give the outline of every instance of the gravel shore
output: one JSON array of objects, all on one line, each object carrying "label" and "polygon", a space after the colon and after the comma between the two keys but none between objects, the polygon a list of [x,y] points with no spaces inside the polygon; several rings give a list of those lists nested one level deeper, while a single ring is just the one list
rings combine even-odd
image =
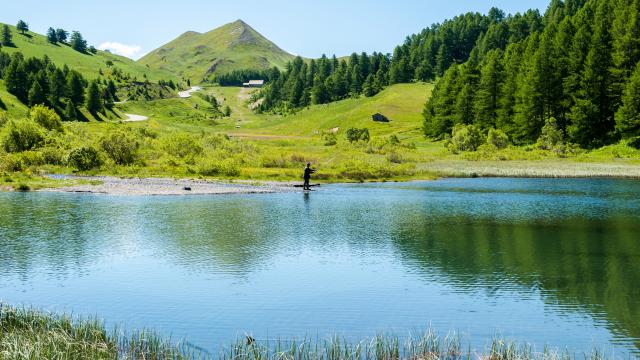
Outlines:
[{"label": "gravel shore", "polygon": [[120,178],[103,176],[89,177],[81,177],[66,176],[57,178],[68,179],[81,179],[99,184],[86,184],[40,190],[40,191],[86,193],[117,195],[202,195],[225,194],[253,194],[297,191],[293,183],[261,182],[259,183],[239,182],[232,183],[217,181],[159,178]]}]

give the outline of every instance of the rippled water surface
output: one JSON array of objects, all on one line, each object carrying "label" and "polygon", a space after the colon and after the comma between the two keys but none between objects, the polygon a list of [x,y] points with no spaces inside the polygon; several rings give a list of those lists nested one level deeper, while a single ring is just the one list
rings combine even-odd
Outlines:
[{"label": "rippled water surface", "polygon": [[248,333],[259,339],[308,335],[324,337],[333,334],[354,338],[374,335],[380,331],[402,335],[431,327],[443,333],[454,330],[478,347],[496,334],[534,344],[540,350],[544,345],[567,346],[573,351],[589,351],[595,345],[617,354],[640,354],[640,182],[623,180],[450,179],[430,182],[327,186],[307,196],[300,193],[187,197],[126,197],[80,194],[36,193],[0,193],[0,299],[11,304],[27,304],[43,309],[98,316],[131,329],[149,327],[213,351]]}]

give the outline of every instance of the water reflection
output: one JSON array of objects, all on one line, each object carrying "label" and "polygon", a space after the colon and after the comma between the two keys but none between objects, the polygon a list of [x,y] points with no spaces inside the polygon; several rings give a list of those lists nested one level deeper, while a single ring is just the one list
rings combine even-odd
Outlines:
[{"label": "water reflection", "polygon": [[[0,294],[9,300],[47,305],[38,295],[46,293],[50,301],[97,312],[101,315],[139,316],[143,324],[168,317],[166,310],[179,307],[183,312],[172,321],[158,323],[172,333],[181,321],[187,334],[206,340],[215,335],[259,328],[288,329],[298,334],[334,330],[367,335],[383,326],[409,331],[432,320],[444,328],[467,326],[469,316],[477,328],[493,328],[494,323],[510,324],[512,333],[526,340],[544,331],[552,312],[556,332],[563,331],[567,340],[588,351],[591,345],[582,332],[586,327],[608,329],[612,343],[640,350],[640,245],[636,227],[640,217],[640,183],[620,180],[456,179],[422,183],[329,186],[312,194],[249,195],[214,197],[120,197],[55,194],[0,194]],[[75,299],[79,286],[92,286],[101,297]],[[133,289],[141,289],[155,296],[141,296]],[[46,283],[47,279],[56,279],[59,289]],[[592,336],[605,336],[595,329]]]}]

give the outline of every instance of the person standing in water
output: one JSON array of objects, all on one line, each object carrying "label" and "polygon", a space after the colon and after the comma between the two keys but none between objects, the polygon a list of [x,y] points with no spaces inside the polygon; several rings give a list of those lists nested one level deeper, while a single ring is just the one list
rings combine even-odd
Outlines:
[{"label": "person standing in water", "polygon": [[307,163],[307,164],[304,170],[304,182],[303,189],[306,190],[311,190],[310,187],[310,182],[311,174],[315,173],[317,171],[311,168],[311,163]]}]

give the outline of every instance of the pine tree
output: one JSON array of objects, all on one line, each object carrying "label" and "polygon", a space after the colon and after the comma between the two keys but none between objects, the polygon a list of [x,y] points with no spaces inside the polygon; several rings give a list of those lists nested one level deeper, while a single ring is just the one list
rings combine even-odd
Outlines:
[{"label": "pine tree", "polygon": [[80,74],[74,71],[70,71],[67,77],[67,86],[69,93],[69,98],[76,108],[84,103],[84,90],[85,84]]},{"label": "pine tree", "polygon": [[73,31],[70,40],[70,46],[75,50],[82,53],[86,53],[87,51],[87,43],[82,36],[78,31]]},{"label": "pine tree", "polygon": [[640,62],[636,65],[636,69],[628,81],[622,100],[622,105],[618,110],[615,116],[616,122],[616,129],[621,136],[626,139],[640,136]]},{"label": "pine tree", "polygon": [[43,90],[39,82],[38,81],[34,81],[32,86],[28,94],[28,101],[30,106],[38,105],[40,104],[44,105],[46,101],[46,98]]},{"label": "pine tree", "polygon": [[4,24],[6,25],[3,25],[2,34],[2,45],[7,46],[12,46],[13,44],[12,38],[12,34],[10,29],[8,25]]},{"label": "pine tree", "polygon": [[90,83],[88,88],[87,95],[86,106],[88,111],[93,114],[97,114],[103,110],[103,101],[102,101],[100,88],[97,81],[94,80]]},{"label": "pine tree", "polygon": [[227,105],[226,105],[223,112],[224,116],[227,117],[231,116],[231,108]]},{"label": "pine tree", "polygon": [[77,114],[76,109],[72,101],[68,101],[65,108],[64,115],[65,119],[68,120],[73,120],[77,119]]},{"label": "pine tree", "polygon": [[604,1],[599,4],[594,20],[594,29],[589,52],[587,56],[581,80],[581,87],[577,94],[576,103],[571,112],[572,123],[568,130],[569,134],[574,142],[584,147],[591,148],[601,146],[610,141],[615,125],[613,103],[610,91],[611,80],[609,73],[612,64],[611,51],[611,43],[609,31],[610,23],[608,2]]},{"label": "pine tree", "polygon": [[19,20],[16,26],[17,30],[20,31],[22,35],[29,31],[29,27],[27,23],[22,20]]},{"label": "pine tree", "polygon": [[58,42],[58,38],[55,29],[54,29],[50,27],[47,32],[47,38],[50,43],[55,44]]},{"label": "pine tree", "polygon": [[479,74],[477,60],[477,51],[474,50],[474,54],[472,54],[469,61],[460,67],[460,75],[458,80],[460,91],[456,98],[454,124],[472,124],[475,120],[474,103],[475,105],[475,97],[479,80]]},{"label": "pine tree", "polygon": [[25,104],[28,100],[28,95],[29,87],[27,74],[21,56],[17,53],[12,56],[12,59],[9,65],[5,70],[4,77],[5,82],[8,92],[16,96],[21,101]]},{"label": "pine tree", "polygon": [[614,13],[614,19],[611,31],[613,52],[612,56],[613,66],[611,70],[612,82],[612,93],[614,104],[619,104],[624,91],[625,85],[627,80],[635,69],[636,65],[640,59],[640,0],[631,0],[627,6],[619,5]]},{"label": "pine tree", "polygon": [[49,77],[49,93],[48,100],[50,104],[54,107],[60,106],[60,100],[66,97],[67,83],[63,71],[57,68]]},{"label": "pine tree", "polygon": [[439,139],[445,135],[450,134],[454,124],[454,115],[456,98],[459,91],[459,65],[454,65],[446,71],[442,79],[435,86],[431,97],[425,106],[423,113],[425,119],[424,126],[425,135],[430,138]]},{"label": "pine tree", "polygon": [[501,97],[501,91],[504,81],[504,68],[502,63],[503,53],[500,49],[496,49],[489,52],[486,57],[481,71],[480,80],[474,106],[476,122],[482,129],[486,129],[495,127],[497,122],[499,106],[499,101]]},{"label": "pine tree", "polygon": [[59,28],[57,29],[56,30],[56,35],[57,41],[65,44],[68,38],[68,32],[63,29]]},{"label": "pine tree", "polygon": [[374,96],[377,92],[374,83],[374,76],[370,73],[367,77],[363,86],[363,93],[366,97],[370,97]]}]

